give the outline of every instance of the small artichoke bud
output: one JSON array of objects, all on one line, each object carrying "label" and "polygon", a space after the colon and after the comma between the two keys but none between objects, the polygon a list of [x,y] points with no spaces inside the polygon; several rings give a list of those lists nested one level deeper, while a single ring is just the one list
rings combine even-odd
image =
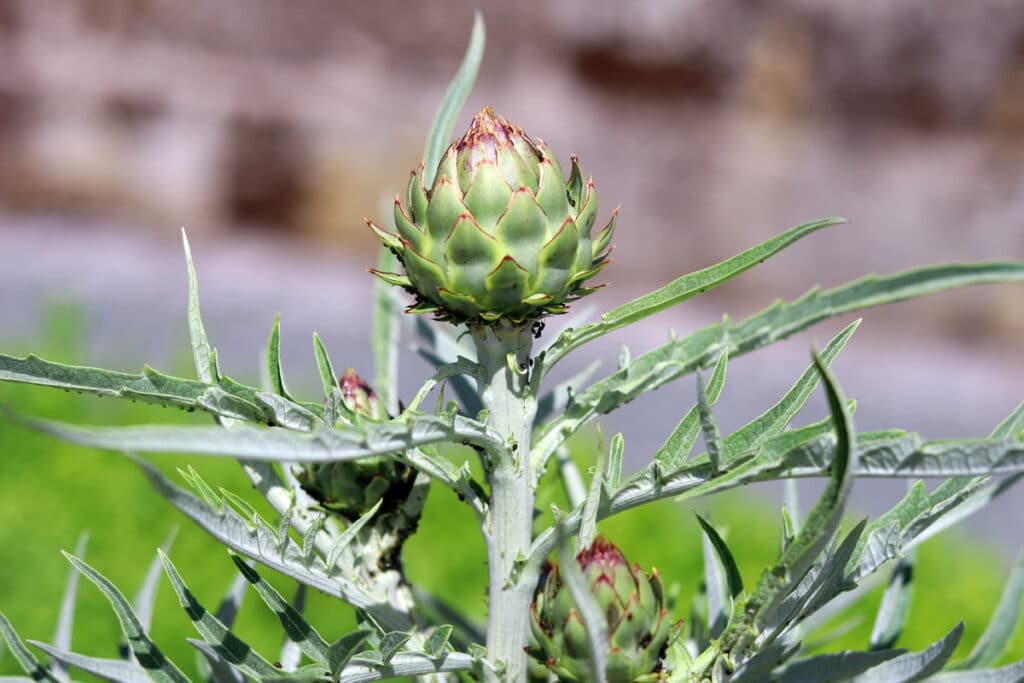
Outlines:
[{"label": "small artichoke bud", "polygon": [[[607,617],[609,642],[607,669],[607,683],[628,683],[654,681],[661,679],[661,667],[671,636],[678,631],[671,622],[665,604],[662,582],[656,569],[649,576],[637,564],[630,567],[620,550],[605,538],[599,536],[591,546],[578,554],[577,559],[588,586]],[[557,564],[552,563],[531,607],[531,628],[535,642],[529,653],[549,668],[560,680],[589,681],[587,633],[569,590],[562,582]]]},{"label": "small artichoke bud", "polygon": [[450,145],[440,161],[432,186],[425,188],[423,163],[413,172],[408,188],[406,207],[396,198],[394,215],[397,235],[370,223],[371,228],[404,266],[405,274],[371,271],[385,280],[409,290],[418,300],[407,312],[435,314],[438,318],[455,322],[492,323],[503,320],[516,324],[567,310],[567,304],[595,290],[584,284],[607,264],[617,209],[606,227],[594,236],[597,200],[592,181],[584,181],[575,156],[568,180],[549,148],[486,107],[473,120],[464,136]]},{"label": "small artichoke bud", "polygon": [[339,385],[345,405],[351,412],[374,421],[383,421],[389,417],[386,413],[382,404],[370,386],[358,374],[354,369],[348,368],[339,380]]},{"label": "small artichoke bud", "polygon": [[[353,521],[383,499],[378,516],[394,511],[405,501],[412,489],[415,473],[411,468],[388,454],[358,460],[306,465],[296,473],[297,479],[305,491],[316,500],[323,509]],[[352,369],[348,369],[338,381],[345,407],[357,418],[372,421],[383,421],[389,418],[381,402],[368,384]]]}]

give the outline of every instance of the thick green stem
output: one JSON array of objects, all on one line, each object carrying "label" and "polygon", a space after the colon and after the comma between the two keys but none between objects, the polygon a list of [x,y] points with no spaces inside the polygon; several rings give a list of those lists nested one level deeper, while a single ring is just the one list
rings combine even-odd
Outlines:
[{"label": "thick green stem", "polygon": [[534,506],[534,491],[530,466],[531,433],[536,410],[536,399],[529,382],[532,336],[529,327],[479,326],[471,330],[477,349],[480,371],[478,386],[483,406],[488,412],[488,423],[503,439],[504,447],[487,455],[488,480],[491,490],[491,505],[484,522],[484,533],[487,540],[489,572],[489,607],[487,637],[488,657],[493,664],[504,666],[504,681],[519,683],[526,682],[527,662],[525,651],[529,637],[529,607],[537,578],[536,569],[523,567],[532,542],[532,514]]}]

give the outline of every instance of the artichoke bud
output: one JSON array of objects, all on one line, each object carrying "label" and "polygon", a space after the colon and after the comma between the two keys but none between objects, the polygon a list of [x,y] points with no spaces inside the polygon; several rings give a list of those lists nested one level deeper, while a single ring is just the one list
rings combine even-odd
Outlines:
[{"label": "artichoke bud", "polygon": [[339,385],[342,395],[342,399],[347,409],[355,415],[365,417],[372,421],[383,421],[389,418],[382,404],[369,384],[362,379],[354,369],[348,368],[339,380]]},{"label": "artichoke bud", "polygon": [[[619,549],[603,537],[598,537],[591,546],[578,553],[577,560],[590,591],[603,610],[607,621],[609,641],[608,646],[607,683],[634,683],[660,680],[663,659],[671,639],[679,632],[668,616],[661,579],[655,569],[648,575],[637,565],[630,566]],[[547,666],[560,680],[585,681],[589,679],[587,632],[567,586],[563,586],[557,564],[551,562],[531,607],[531,627],[534,643],[528,650],[532,657]]]},{"label": "artichoke bud", "polygon": [[[353,521],[383,499],[383,503],[376,517],[395,511],[405,501],[412,489],[415,473],[411,468],[387,453],[358,460],[305,465],[295,474],[300,485],[323,509]],[[375,422],[389,419],[382,403],[368,384],[352,369],[347,369],[338,382],[345,406],[355,418]]]},{"label": "artichoke bud", "polygon": [[386,281],[404,287],[417,298],[407,312],[435,314],[438,318],[455,322],[495,323],[502,320],[517,324],[567,310],[567,304],[595,290],[585,284],[607,264],[617,210],[599,234],[592,234],[598,205],[592,181],[584,182],[575,156],[568,179],[549,148],[486,107],[474,119],[463,137],[450,145],[438,165],[432,185],[425,188],[423,163],[413,171],[407,190],[407,205],[396,199],[394,216],[397,233],[388,232],[370,222],[370,227],[403,264],[405,274],[371,271]]}]

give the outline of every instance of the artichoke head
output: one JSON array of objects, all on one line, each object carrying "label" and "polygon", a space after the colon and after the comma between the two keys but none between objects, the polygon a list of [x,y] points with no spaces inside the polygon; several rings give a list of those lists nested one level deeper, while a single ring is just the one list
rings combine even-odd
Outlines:
[{"label": "artichoke head", "polygon": [[[405,501],[412,489],[415,473],[411,468],[388,454],[358,460],[304,465],[296,474],[299,484],[325,510],[353,521],[383,499],[378,517],[394,511]],[[367,383],[353,370],[349,368],[339,380],[342,398],[350,421],[381,421],[389,418],[382,404]]]},{"label": "artichoke head", "polygon": [[405,274],[371,271],[383,279],[409,290],[417,299],[407,312],[435,314],[438,318],[455,322],[493,323],[502,320],[517,324],[567,310],[567,303],[595,290],[585,283],[606,265],[617,212],[599,233],[592,235],[598,204],[592,181],[584,181],[575,156],[568,180],[550,149],[486,107],[473,120],[465,135],[450,145],[440,161],[430,188],[425,185],[423,164],[413,171],[407,193],[407,207],[396,197],[394,216],[397,234],[367,223],[404,266]]},{"label": "artichoke head", "polygon": [[[591,592],[605,613],[609,636],[606,680],[610,683],[626,683],[655,681],[661,678],[662,661],[671,638],[678,634],[678,629],[671,621],[666,608],[662,583],[656,569],[649,576],[637,565],[630,566],[619,549],[603,537],[598,537],[591,546],[578,554],[577,560]],[[552,563],[531,607],[531,629],[535,643],[528,650],[532,657],[542,663],[561,680],[589,681],[587,632],[567,586],[563,586],[557,564]]]}]

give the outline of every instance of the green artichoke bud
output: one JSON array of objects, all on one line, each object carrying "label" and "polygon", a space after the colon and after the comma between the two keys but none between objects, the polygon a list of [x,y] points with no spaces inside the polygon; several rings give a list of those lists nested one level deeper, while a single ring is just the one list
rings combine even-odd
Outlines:
[{"label": "green artichoke bud", "polygon": [[[416,472],[390,455],[381,455],[359,460],[306,465],[295,474],[301,486],[324,509],[353,521],[383,499],[378,516],[393,512],[405,501],[412,488]],[[389,418],[382,404],[368,384],[352,369],[348,369],[339,380],[342,399],[353,420],[383,421]]]},{"label": "green artichoke bud", "polygon": [[[603,537],[598,537],[591,546],[578,554],[577,559],[588,586],[607,617],[608,637],[607,683],[627,683],[659,680],[663,658],[672,637],[679,631],[671,622],[666,608],[662,583],[655,568],[649,576],[637,565],[630,567],[620,550]],[[585,681],[589,679],[587,632],[568,588],[563,586],[557,564],[551,563],[547,576],[531,607],[531,629],[536,643],[528,650],[533,657],[546,665],[560,680]]]},{"label": "green artichoke bud", "polygon": [[409,290],[418,300],[407,312],[434,313],[439,318],[456,322],[493,322],[504,320],[517,324],[568,309],[566,304],[595,290],[584,283],[606,266],[617,210],[597,236],[592,236],[598,202],[592,181],[585,182],[575,156],[568,181],[550,149],[486,107],[475,118],[464,136],[450,145],[440,161],[431,188],[424,187],[424,165],[413,171],[408,187],[407,208],[396,198],[394,214],[397,235],[368,222],[371,228],[402,263],[406,274],[371,271],[386,281]]}]

